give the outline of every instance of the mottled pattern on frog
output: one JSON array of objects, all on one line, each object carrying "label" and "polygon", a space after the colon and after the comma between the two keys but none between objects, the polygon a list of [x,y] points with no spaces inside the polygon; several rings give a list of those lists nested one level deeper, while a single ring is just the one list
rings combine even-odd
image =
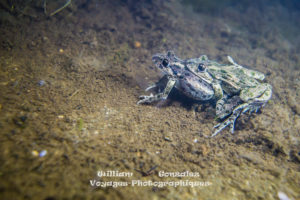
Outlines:
[{"label": "mottled pattern on frog", "polygon": [[[141,95],[138,104],[145,103],[150,103],[161,100],[167,99],[168,96],[171,90],[175,87],[187,96],[194,99],[203,101],[212,100],[216,100],[216,118],[224,121],[216,125],[212,137],[215,136],[228,126],[230,126],[231,131],[233,134],[236,119],[242,114],[249,112],[249,113],[256,112],[268,102],[272,94],[272,86],[266,83],[261,83],[265,76],[260,72],[243,67],[234,62],[232,58],[228,56],[228,64],[221,64],[210,60],[204,55],[197,58],[183,60],[176,57],[174,53],[170,51],[165,54],[157,54],[152,57],[152,59],[155,64],[165,75],[168,81],[163,91],[155,95],[151,94],[150,96]],[[158,86],[156,83],[147,88],[146,91]]]}]

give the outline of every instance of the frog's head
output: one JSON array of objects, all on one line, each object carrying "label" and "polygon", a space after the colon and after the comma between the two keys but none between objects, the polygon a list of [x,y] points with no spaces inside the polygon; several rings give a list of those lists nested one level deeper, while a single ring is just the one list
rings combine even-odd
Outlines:
[{"label": "frog's head", "polygon": [[[169,51],[165,54],[155,54],[152,58],[152,60],[157,67],[165,74],[167,75],[176,76],[176,71],[173,69],[176,64],[177,68],[180,68],[181,60],[175,56],[174,52],[170,51]],[[183,65],[182,66],[183,68]]]}]

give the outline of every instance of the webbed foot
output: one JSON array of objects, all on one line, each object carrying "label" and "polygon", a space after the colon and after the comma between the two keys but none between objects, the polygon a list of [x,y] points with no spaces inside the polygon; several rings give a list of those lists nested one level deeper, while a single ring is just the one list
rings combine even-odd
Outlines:
[{"label": "webbed foot", "polygon": [[215,128],[216,128],[216,129],[212,135],[211,136],[211,137],[215,137],[217,135],[224,129],[228,126],[230,126],[231,131],[232,135],[234,132],[234,128],[235,122],[238,117],[239,116],[232,115],[224,121],[220,123],[213,127]]},{"label": "webbed foot", "polygon": [[215,126],[213,127],[216,129],[212,135],[211,136],[211,137],[215,137],[217,135],[224,129],[228,126],[229,126],[232,134],[234,133],[235,123],[237,119],[240,115],[246,113],[248,110],[250,115],[253,111],[257,112],[263,105],[263,104],[258,105],[245,103],[240,105],[235,108],[230,116],[222,122],[218,124]]}]

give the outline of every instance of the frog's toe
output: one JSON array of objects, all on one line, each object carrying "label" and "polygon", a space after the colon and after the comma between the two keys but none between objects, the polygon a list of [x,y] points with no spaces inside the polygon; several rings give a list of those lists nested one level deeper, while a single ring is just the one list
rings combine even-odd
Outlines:
[{"label": "frog's toe", "polygon": [[143,100],[143,99],[147,99],[154,96],[152,95],[154,94],[150,94],[150,96],[144,95],[139,96],[139,98]]},{"label": "frog's toe", "polygon": [[[214,137],[220,133],[226,126],[221,126],[221,127],[215,130],[213,134],[212,133],[211,138]],[[219,124],[214,127],[216,128],[216,126],[218,127],[222,124]]]},{"label": "frog's toe", "polygon": [[137,105],[144,103],[143,102],[143,100],[139,100],[137,103]]},{"label": "frog's toe", "polygon": [[148,103],[148,100],[146,99],[142,99],[138,101],[137,104],[137,105],[141,104]]},{"label": "frog's toe", "polygon": [[214,128],[218,128],[221,124],[222,123],[218,123],[218,124],[214,126]]},{"label": "frog's toe", "polygon": [[140,100],[136,103],[139,105],[140,104],[147,103],[151,103],[152,102],[154,97],[152,93],[151,92],[150,96],[143,95],[139,96]]},{"label": "frog's toe", "polygon": [[211,136],[212,137],[216,136],[217,135],[224,129],[228,126],[229,126],[232,134],[234,133],[234,129],[236,120],[238,117],[239,116],[233,115],[229,117],[229,118],[222,122],[214,126],[214,128],[217,128]]},{"label": "frog's toe", "polygon": [[147,91],[148,91],[152,89],[157,87],[157,84],[152,84],[154,85],[151,85],[144,90]]},{"label": "frog's toe", "polygon": [[217,128],[211,136],[211,137],[215,137],[217,135],[224,129],[229,125],[232,123],[228,118],[226,121],[225,119],[225,121],[218,124],[213,127],[216,128]]},{"label": "frog's toe", "polygon": [[233,122],[231,125],[230,123],[230,129],[232,134],[234,134],[234,130],[235,126]]}]

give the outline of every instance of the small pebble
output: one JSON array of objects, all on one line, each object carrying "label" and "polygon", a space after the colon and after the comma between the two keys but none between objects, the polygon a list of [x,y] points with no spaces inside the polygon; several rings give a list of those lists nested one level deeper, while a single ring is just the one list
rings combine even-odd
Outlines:
[{"label": "small pebble", "polygon": [[63,49],[59,49],[59,53],[63,53],[65,51]]},{"label": "small pebble", "polygon": [[42,38],[44,42],[49,40],[48,37],[45,36]]},{"label": "small pebble", "polygon": [[15,86],[17,86],[19,82],[18,81],[14,81],[12,85]]},{"label": "small pebble", "polygon": [[137,41],[135,41],[134,44],[135,48],[140,48],[141,46],[141,42]]},{"label": "small pebble", "polygon": [[39,152],[35,150],[34,150],[31,152],[32,156],[36,157],[39,156]]},{"label": "small pebble", "polygon": [[39,153],[39,157],[43,157],[47,154],[47,150],[43,150]]},{"label": "small pebble", "polygon": [[195,138],[193,141],[195,143],[199,142],[197,141],[199,140]]},{"label": "small pebble", "polygon": [[290,198],[283,192],[279,191],[278,194],[279,199],[282,200],[290,200]]},{"label": "small pebble", "polygon": [[97,130],[93,132],[95,133],[93,134],[98,135],[99,133],[99,131]]},{"label": "small pebble", "polygon": [[40,80],[38,83],[39,86],[41,86],[45,85],[45,81],[44,80]]},{"label": "small pebble", "polygon": [[25,122],[27,120],[27,116],[23,115],[24,116],[20,116],[19,119],[23,122]]},{"label": "small pebble", "polygon": [[60,119],[63,119],[64,117],[64,115],[58,115],[59,120]]}]

